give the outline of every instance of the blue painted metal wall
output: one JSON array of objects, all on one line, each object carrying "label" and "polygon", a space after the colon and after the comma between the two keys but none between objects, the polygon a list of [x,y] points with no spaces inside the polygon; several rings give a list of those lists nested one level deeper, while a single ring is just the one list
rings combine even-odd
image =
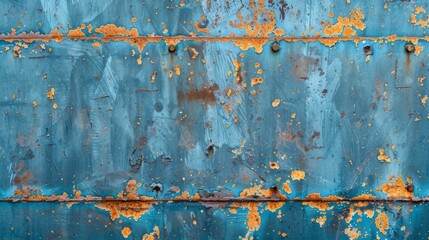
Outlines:
[{"label": "blue painted metal wall", "polygon": [[0,114],[0,236],[4,239],[283,239],[428,239],[429,222],[427,218],[429,115],[427,108],[428,40],[426,36],[429,5],[424,1],[286,1],[256,0],[144,1],[130,0],[16,1],[0,1],[0,87],[1,91]]}]

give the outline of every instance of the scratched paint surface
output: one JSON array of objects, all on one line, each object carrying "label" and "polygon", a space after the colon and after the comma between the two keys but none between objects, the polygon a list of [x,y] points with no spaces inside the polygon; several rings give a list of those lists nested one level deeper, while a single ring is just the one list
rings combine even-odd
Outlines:
[{"label": "scratched paint surface", "polygon": [[428,237],[429,225],[427,218],[429,117],[427,108],[428,40],[426,36],[429,6],[425,2],[381,1],[227,1],[42,1],[1,1],[0,48],[1,129],[0,134],[0,236],[5,239],[72,239],[91,238],[114,239],[317,239],[424,239]]}]

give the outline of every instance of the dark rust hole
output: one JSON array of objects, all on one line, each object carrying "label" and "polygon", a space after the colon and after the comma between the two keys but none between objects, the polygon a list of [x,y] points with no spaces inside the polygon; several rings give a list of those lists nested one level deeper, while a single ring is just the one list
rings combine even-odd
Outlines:
[{"label": "dark rust hole", "polygon": [[372,55],[373,51],[372,46],[368,45],[364,46],[363,50],[366,55]]}]

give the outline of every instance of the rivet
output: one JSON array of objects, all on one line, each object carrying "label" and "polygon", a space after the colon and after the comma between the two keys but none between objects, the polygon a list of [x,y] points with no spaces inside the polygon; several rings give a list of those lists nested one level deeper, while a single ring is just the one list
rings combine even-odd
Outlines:
[{"label": "rivet", "polygon": [[276,42],[272,44],[271,47],[272,51],[274,52],[278,52],[280,49],[279,44]]},{"label": "rivet", "polygon": [[176,46],[174,44],[170,44],[168,48],[169,52],[175,52],[176,50]]},{"label": "rivet", "polygon": [[405,46],[405,50],[408,52],[414,52],[415,48],[413,44],[409,43],[408,42]]}]

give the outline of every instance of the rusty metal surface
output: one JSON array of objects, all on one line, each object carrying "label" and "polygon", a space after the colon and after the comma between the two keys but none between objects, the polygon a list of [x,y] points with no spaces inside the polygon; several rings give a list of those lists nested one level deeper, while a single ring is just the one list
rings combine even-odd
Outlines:
[{"label": "rusty metal surface", "polygon": [[427,72],[426,3],[422,1],[409,2],[315,1],[82,1],[41,1],[2,1],[0,5],[3,21],[0,27],[0,79],[1,99],[0,170],[0,236],[5,239],[103,238],[156,239],[316,239],[423,239],[428,237],[427,203],[428,189],[428,150]]}]

